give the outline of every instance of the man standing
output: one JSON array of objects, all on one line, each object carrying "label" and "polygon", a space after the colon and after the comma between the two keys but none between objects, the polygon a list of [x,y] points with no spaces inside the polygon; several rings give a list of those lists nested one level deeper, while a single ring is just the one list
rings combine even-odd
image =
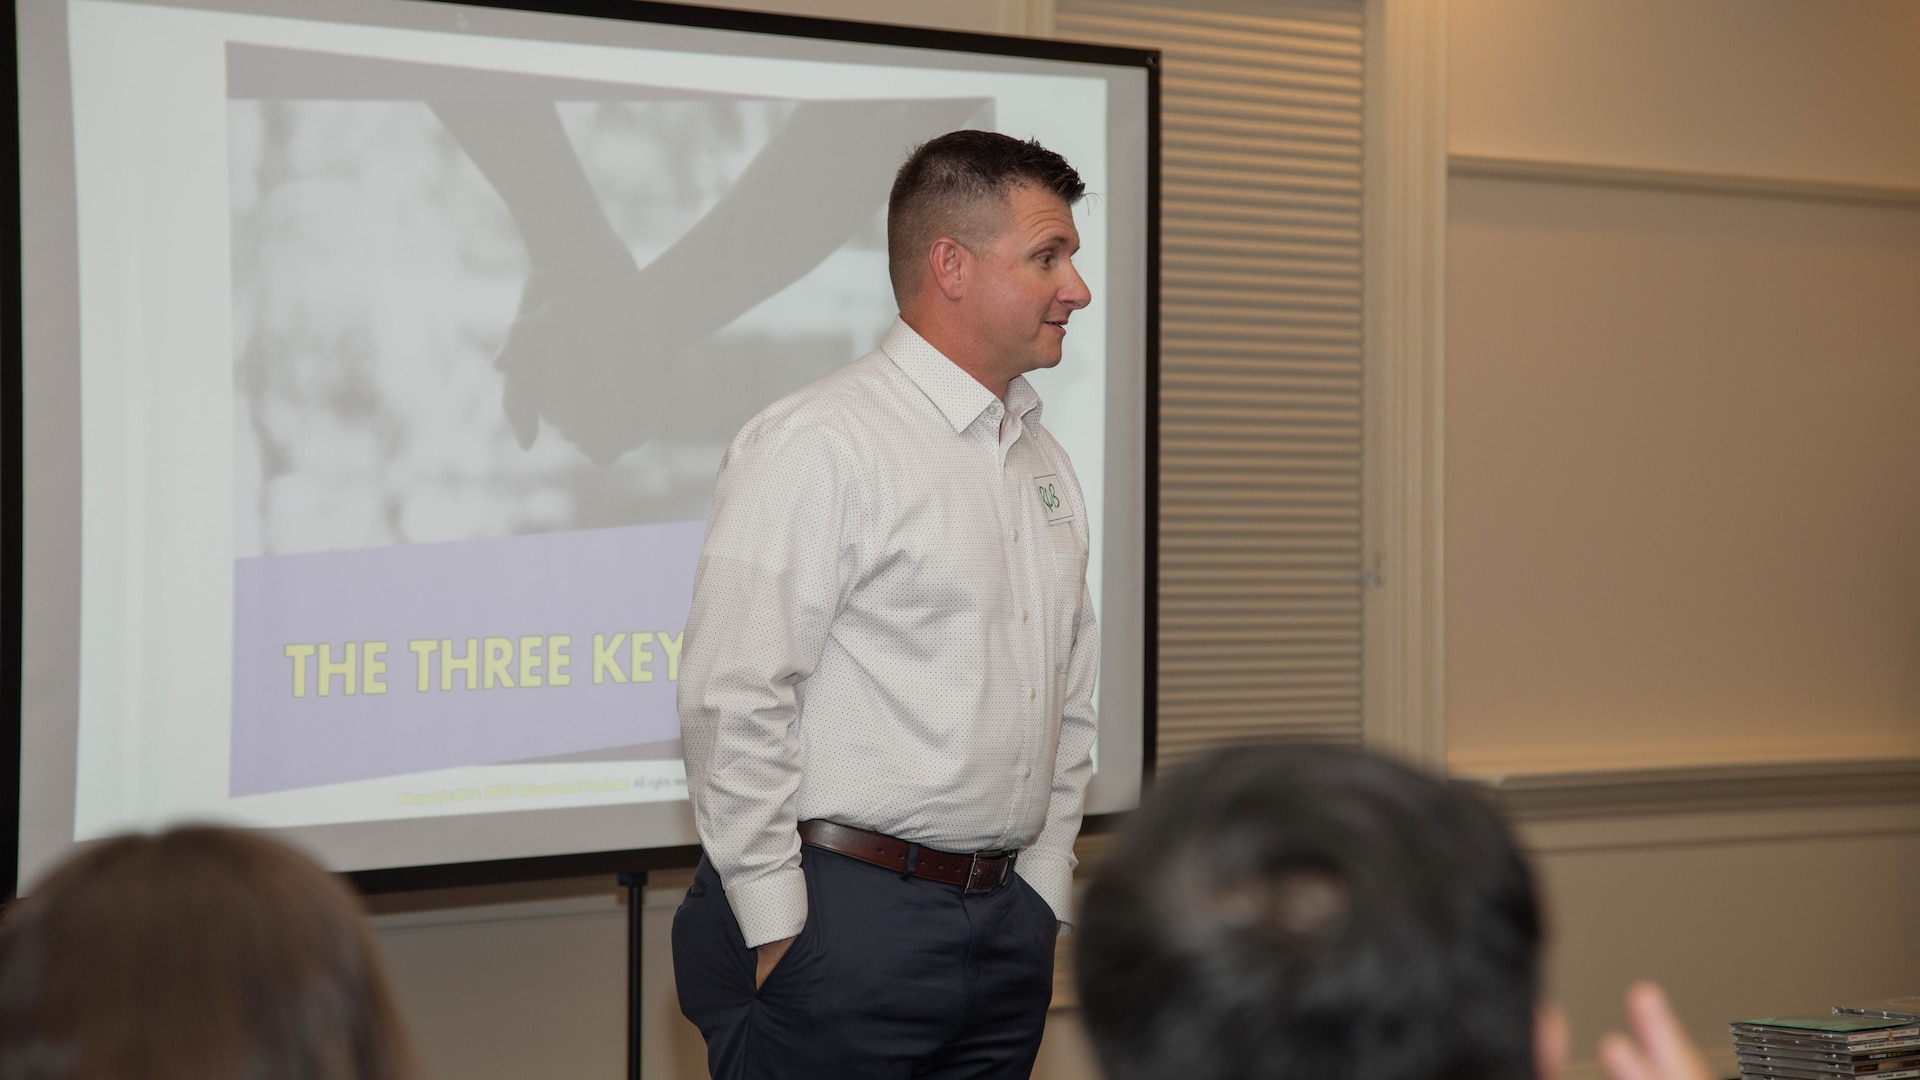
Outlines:
[{"label": "man standing", "polygon": [[1023,373],[1058,364],[1069,317],[1092,298],[1070,261],[1079,244],[1071,210],[1085,188],[1070,164],[1035,142],[965,130],[923,144],[899,170],[888,204],[889,270],[901,315],[874,353],[763,410],[733,441],[722,467],[696,584],[678,693],[690,793],[705,855],[673,928],[680,1007],[703,1032],[714,1077],[1027,1077],[1038,1050],[1051,990],[1054,936],[1068,918],[1074,841],[1092,768],[1097,642],[1085,579],[1089,524],[1078,482]]}]

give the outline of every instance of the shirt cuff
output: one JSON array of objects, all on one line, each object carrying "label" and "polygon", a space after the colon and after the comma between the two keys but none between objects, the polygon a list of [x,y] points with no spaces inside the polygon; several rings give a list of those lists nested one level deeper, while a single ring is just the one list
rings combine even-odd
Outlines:
[{"label": "shirt cuff", "polygon": [[798,935],[805,923],[808,913],[808,901],[804,874],[798,867],[780,869],[764,877],[727,888],[726,894],[742,934],[744,943],[749,948]]},{"label": "shirt cuff", "polygon": [[1029,849],[1021,852],[1015,866],[1016,872],[1031,885],[1053,910],[1064,934],[1071,926],[1072,860],[1050,852]]}]

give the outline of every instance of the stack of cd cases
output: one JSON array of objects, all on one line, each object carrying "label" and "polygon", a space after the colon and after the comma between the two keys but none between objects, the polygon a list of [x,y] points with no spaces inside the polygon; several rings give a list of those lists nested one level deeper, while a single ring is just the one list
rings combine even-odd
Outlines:
[{"label": "stack of cd cases", "polygon": [[1834,1015],[1762,1018],[1730,1024],[1740,1075],[1748,1080],[1816,1080],[1863,1077],[1875,1080],[1903,1080],[1920,1077],[1920,1016],[1886,1015],[1863,1011],[1864,1006],[1836,1006]]}]

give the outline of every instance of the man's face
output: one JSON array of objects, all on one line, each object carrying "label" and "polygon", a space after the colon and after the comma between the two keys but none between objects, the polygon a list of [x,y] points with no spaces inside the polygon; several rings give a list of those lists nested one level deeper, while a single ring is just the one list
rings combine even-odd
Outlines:
[{"label": "man's face", "polygon": [[1069,205],[1062,198],[1035,186],[1019,185],[1010,191],[999,235],[975,252],[976,287],[968,292],[974,336],[983,348],[983,358],[997,366],[1006,378],[1059,363],[1070,314],[1091,303],[1090,291],[1071,263],[1080,242]]}]

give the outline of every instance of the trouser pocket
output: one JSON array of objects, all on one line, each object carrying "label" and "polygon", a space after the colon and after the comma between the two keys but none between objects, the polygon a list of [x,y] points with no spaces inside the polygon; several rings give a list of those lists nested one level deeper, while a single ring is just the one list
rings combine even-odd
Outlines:
[{"label": "trouser pocket", "polygon": [[744,1006],[753,997],[756,953],[747,947],[717,874],[703,855],[694,880],[674,917],[671,935],[675,982],[682,1012],[705,1032],[709,1024],[722,1022],[728,1014]]}]

